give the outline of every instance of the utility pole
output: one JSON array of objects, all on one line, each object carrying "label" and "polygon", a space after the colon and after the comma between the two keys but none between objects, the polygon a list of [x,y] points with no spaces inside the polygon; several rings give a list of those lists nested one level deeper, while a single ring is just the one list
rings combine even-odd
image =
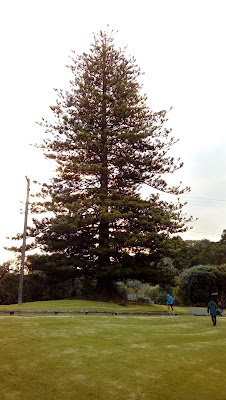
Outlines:
[{"label": "utility pole", "polygon": [[26,175],[27,185],[27,192],[25,210],[24,227],[23,238],[22,253],[21,262],[20,275],[19,280],[18,299],[18,305],[21,305],[22,303],[23,286],[24,272],[25,253],[26,245],[27,224],[28,212],[29,196],[30,184],[30,180]]}]

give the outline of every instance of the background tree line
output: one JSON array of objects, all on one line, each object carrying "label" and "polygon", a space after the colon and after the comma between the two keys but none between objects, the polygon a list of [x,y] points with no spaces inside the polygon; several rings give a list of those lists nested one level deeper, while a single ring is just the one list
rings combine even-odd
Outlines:
[{"label": "background tree line", "polygon": [[[139,276],[135,279],[114,280],[115,288],[120,298],[127,299],[127,294],[136,294],[137,301],[152,301],[164,305],[166,292],[171,292],[174,297],[176,304],[187,305],[205,305],[211,293],[218,292],[220,297],[226,298],[226,230],[223,230],[220,242],[212,242],[206,239],[202,240],[185,241],[178,237],[172,238],[170,245],[174,250],[174,255],[164,258],[158,267],[154,269],[150,281],[145,281]],[[82,275],[78,277],[70,266],[55,264],[53,258],[46,255],[35,254],[27,258],[26,267],[27,271],[24,279],[24,302],[45,300],[83,298],[92,299],[95,293],[97,283],[95,278],[90,278]],[[9,261],[0,265],[0,304],[12,304],[17,303],[19,276],[19,269],[14,267]]]}]

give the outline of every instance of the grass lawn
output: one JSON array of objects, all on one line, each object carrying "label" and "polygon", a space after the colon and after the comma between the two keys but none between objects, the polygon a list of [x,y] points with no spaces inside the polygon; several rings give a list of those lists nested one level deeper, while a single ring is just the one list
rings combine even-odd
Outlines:
[{"label": "grass lawn", "polygon": [[210,317],[178,316],[162,316],[72,315],[62,315],[0,316],[0,355],[1,359],[0,378],[0,400],[7,400],[140,400],[223,400],[226,381],[226,318],[220,316],[217,320],[217,326],[213,328]]},{"label": "grass lawn", "polygon": [[[24,310],[57,311],[71,311],[75,310],[80,311],[102,311],[111,312],[109,311],[118,312],[158,312],[167,311],[167,306],[163,305],[135,304],[132,303],[127,306],[121,306],[117,304],[113,303],[103,302],[87,301],[83,300],[60,300],[56,301],[45,301],[25,303],[20,306],[16,304],[12,305],[0,305],[0,310]],[[181,307],[174,307],[175,312],[183,313],[187,313],[187,310]]]}]

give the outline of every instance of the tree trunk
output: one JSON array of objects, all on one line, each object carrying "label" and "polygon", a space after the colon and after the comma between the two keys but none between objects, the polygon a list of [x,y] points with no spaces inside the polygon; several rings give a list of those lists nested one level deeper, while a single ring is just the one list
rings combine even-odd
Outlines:
[{"label": "tree trunk", "polygon": [[[106,121],[106,42],[103,45],[103,51],[102,58],[103,56],[102,75],[102,125],[101,140],[102,144],[101,151],[101,166],[100,189],[101,209],[102,213],[107,214],[108,210],[107,200],[108,196],[108,173],[107,150],[107,144]],[[110,263],[109,252],[109,224],[105,217],[102,216],[99,227],[99,246],[100,250],[99,259],[99,266],[100,270],[107,267]]]},{"label": "tree trunk", "polygon": [[92,297],[94,300],[107,301],[107,302],[112,301],[116,301],[116,302],[120,301],[125,300],[122,295],[119,294],[116,288],[112,279],[108,278],[101,278],[97,280],[97,284]]}]

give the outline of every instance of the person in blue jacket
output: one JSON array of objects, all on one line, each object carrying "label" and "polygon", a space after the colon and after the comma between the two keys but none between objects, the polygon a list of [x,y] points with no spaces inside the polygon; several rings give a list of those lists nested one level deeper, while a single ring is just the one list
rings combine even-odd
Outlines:
[{"label": "person in blue jacket", "polygon": [[170,315],[170,309],[171,309],[173,314],[174,314],[173,303],[173,297],[169,294],[167,294],[167,300],[168,312]]},{"label": "person in blue jacket", "polygon": [[217,309],[218,307],[213,298],[212,297],[208,304],[207,312],[210,313],[211,318],[213,323],[213,326],[216,326],[216,321]]}]

